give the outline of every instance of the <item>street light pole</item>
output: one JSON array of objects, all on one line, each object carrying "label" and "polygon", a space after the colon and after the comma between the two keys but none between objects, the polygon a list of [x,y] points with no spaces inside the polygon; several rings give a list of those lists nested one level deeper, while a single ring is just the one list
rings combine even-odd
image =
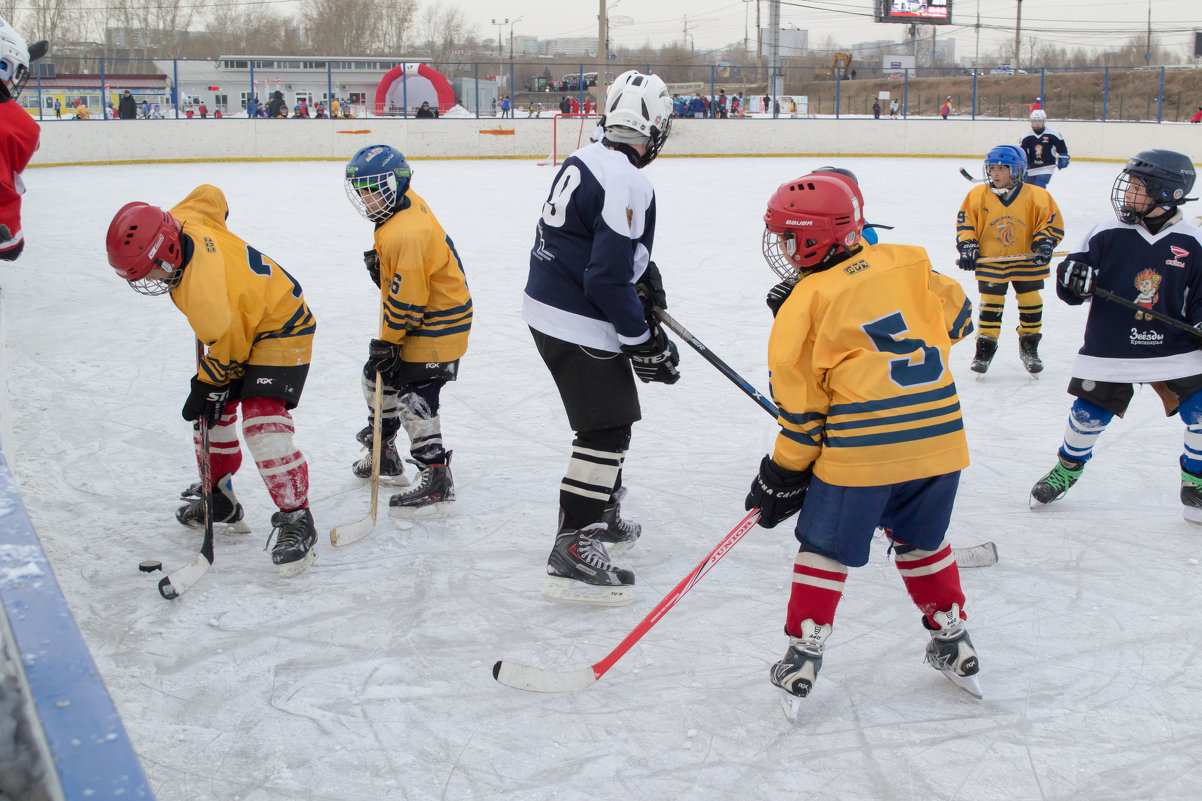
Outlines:
[{"label": "street light pole", "polygon": [[[498,26],[498,70],[497,77],[498,95],[501,85],[501,78],[503,70],[503,54],[502,39],[503,27],[509,23],[509,19],[505,18],[499,21],[495,18],[491,20],[491,24]],[[497,102],[499,107],[502,99],[500,97]]]}]

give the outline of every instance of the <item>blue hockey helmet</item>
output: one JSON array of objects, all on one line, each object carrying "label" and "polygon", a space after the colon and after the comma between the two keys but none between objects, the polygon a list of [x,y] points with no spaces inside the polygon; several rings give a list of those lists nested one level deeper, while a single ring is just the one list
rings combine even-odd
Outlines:
[{"label": "blue hockey helmet", "polygon": [[[1156,207],[1176,207],[1193,198],[1186,197],[1193,187],[1196,175],[1194,166],[1188,157],[1180,153],[1159,148],[1140,152],[1129,160],[1113,185],[1111,199],[1118,219],[1124,223],[1136,224]],[[1143,192],[1130,192],[1133,177],[1143,186]],[[1141,203],[1136,200],[1146,194]]]},{"label": "blue hockey helmet", "polygon": [[[1027,167],[1027,160],[1025,152],[1019,147],[1011,145],[1003,145],[992,148],[986,155],[983,165],[983,175],[984,181],[997,195],[1006,194],[1021,183]],[[990,165],[1003,165],[1010,168],[1010,182],[1004,186],[996,185],[990,176]]]},{"label": "blue hockey helmet", "polygon": [[409,187],[413,170],[400,151],[388,145],[372,145],[359,149],[347,164],[345,172],[345,185],[348,197],[357,211],[369,221],[380,223],[388,219],[398,210]]}]

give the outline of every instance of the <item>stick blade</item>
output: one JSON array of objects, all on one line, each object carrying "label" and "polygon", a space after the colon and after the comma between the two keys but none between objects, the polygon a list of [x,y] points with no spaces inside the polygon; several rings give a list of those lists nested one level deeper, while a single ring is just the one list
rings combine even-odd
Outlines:
[{"label": "stick blade", "polygon": [[981,544],[964,548],[953,548],[953,555],[959,568],[975,568],[995,565],[998,561],[996,544],[990,541]]},{"label": "stick blade", "polygon": [[196,556],[191,563],[171,573],[160,580],[158,587],[161,596],[168,600],[174,600],[188,591],[205,575],[211,566],[211,561],[202,553]]},{"label": "stick blade", "polygon": [[596,672],[592,667],[569,671],[551,671],[507,661],[501,659],[493,665],[493,676],[500,683],[512,688],[535,692],[552,693],[573,692],[587,688],[598,681]]},{"label": "stick blade", "polygon": [[376,519],[374,515],[369,515],[364,518],[348,525],[336,527],[330,531],[331,546],[340,547],[356,543],[364,539],[372,533],[376,526]]}]

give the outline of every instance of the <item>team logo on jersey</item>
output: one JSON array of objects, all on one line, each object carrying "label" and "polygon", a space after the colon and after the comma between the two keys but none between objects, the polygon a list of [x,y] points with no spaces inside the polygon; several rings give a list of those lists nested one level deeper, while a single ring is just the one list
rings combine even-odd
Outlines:
[{"label": "team logo on jersey", "polygon": [[1011,247],[1016,241],[1016,234],[1017,222],[1013,217],[1007,216],[993,223],[998,240],[1007,248]]},{"label": "team logo on jersey", "polygon": [[1175,258],[1173,259],[1166,260],[1166,265],[1183,268],[1187,265],[1181,259],[1185,259],[1189,254],[1188,250],[1175,246],[1170,245],[1170,249]]},{"label": "team logo on jersey", "polygon": [[[1158,299],[1158,290],[1163,277],[1153,269],[1149,268],[1139,272],[1135,278],[1134,285],[1138,292],[1135,303],[1145,309],[1151,309]],[[1154,319],[1151,314],[1139,311],[1134,314],[1137,320],[1144,319],[1149,320]]]},{"label": "team logo on jersey", "polygon": [[631,207],[625,207],[625,214],[627,221],[628,229],[632,229],[633,225],[633,211]]}]

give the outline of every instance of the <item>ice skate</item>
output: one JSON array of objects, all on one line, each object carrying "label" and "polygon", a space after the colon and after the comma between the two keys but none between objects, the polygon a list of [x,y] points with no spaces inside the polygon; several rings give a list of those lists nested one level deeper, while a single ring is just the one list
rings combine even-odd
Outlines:
[{"label": "ice skate", "polygon": [[626,487],[621,487],[615,493],[612,502],[605,507],[602,514],[601,522],[605,523],[605,529],[597,532],[595,538],[604,544],[610,556],[619,556],[630,550],[636,543],[641,534],[642,526],[638,523],[626,520],[621,517],[621,501],[626,493]]},{"label": "ice skate", "polygon": [[275,544],[271,551],[272,562],[277,566],[281,577],[288,578],[295,576],[304,571],[316,558],[315,546],[317,537],[314,521],[308,507],[288,512],[280,511],[273,514],[271,521],[274,528],[268,539],[268,546],[274,536]]},{"label": "ice skate", "polygon": [[1038,377],[1039,373],[1043,371],[1044,366],[1037,352],[1037,348],[1042,336],[1039,332],[1032,334],[1022,334],[1019,338],[1019,354],[1025,369],[1034,377]]},{"label": "ice skate", "polygon": [[1181,473],[1181,481],[1180,498],[1183,505],[1183,516],[1186,521],[1194,523],[1202,524],[1202,475],[1197,475],[1190,472],[1183,467]]},{"label": "ice skate", "polygon": [[[244,522],[244,510],[234,495],[232,488],[232,475],[227,474],[218,481],[212,493],[214,531],[222,533],[247,533],[251,531],[249,525]],[[177,510],[176,515],[177,521],[183,525],[192,528],[204,528],[204,516],[201,483],[196,482],[181,493],[180,498],[188,502]]]},{"label": "ice skate", "polygon": [[551,601],[609,606],[625,605],[633,601],[634,572],[630,570],[614,567],[605,548],[597,539],[598,534],[606,529],[605,523],[596,523],[577,530],[563,528],[557,533],[555,543],[548,559],[547,568],[548,578],[542,591],[544,598]]},{"label": "ice skate", "polygon": [[443,463],[425,464],[409,460],[419,468],[416,483],[407,490],[392,496],[389,501],[389,517],[401,519],[427,518],[448,516],[454,513],[455,493],[452,476],[449,466],[452,452],[446,452]]},{"label": "ice skate", "polygon": [[832,629],[830,623],[818,627],[811,618],[801,622],[802,637],[790,637],[789,648],[785,656],[770,668],[770,680],[780,691],[780,701],[786,717],[792,722],[796,722],[800,709],[800,699],[807,697],[811,690],[821,667],[824,644]]},{"label": "ice skate", "polygon": [[[1032,487],[1030,498],[1029,507],[1034,508],[1049,504],[1062,498],[1077,481],[1083,472],[1085,462],[1069,459],[1060,453],[1056,465]],[[1184,502],[1184,488],[1182,498]]]},{"label": "ice skate", "polygon": [[978,336],[976,340],[976,351],[970,369],[975,372],[982,374],[986,373],[995,354],[998,346],[997,338],[985,336]]},{"label": "ice skate", "polygon": [[[409,485],[409,480],[404,474],[403,462],[395,446],[395,437],[383,441],[381,446],[379,475],[381,482],[399,486],[405,486]],[[357,478],[370,479],[372,472],[372,460],[371,455],[373,428],[368,426],[357,433],[356,438],[364,447],[367,451],[367,455],[352,465],[352,472]]]},{"label": "ice skate", "polygon": [[979,671],[978,657],[964,624],[960,617],[960,606],[954,603],[949,611],[934,613],[935,623],[930,623],[924,614],[922,619],[924,627],[930,632],[931,639],[926,648],[925,661],[963,690],[978,699],[982,698],[981,688],[976,675]]}]

